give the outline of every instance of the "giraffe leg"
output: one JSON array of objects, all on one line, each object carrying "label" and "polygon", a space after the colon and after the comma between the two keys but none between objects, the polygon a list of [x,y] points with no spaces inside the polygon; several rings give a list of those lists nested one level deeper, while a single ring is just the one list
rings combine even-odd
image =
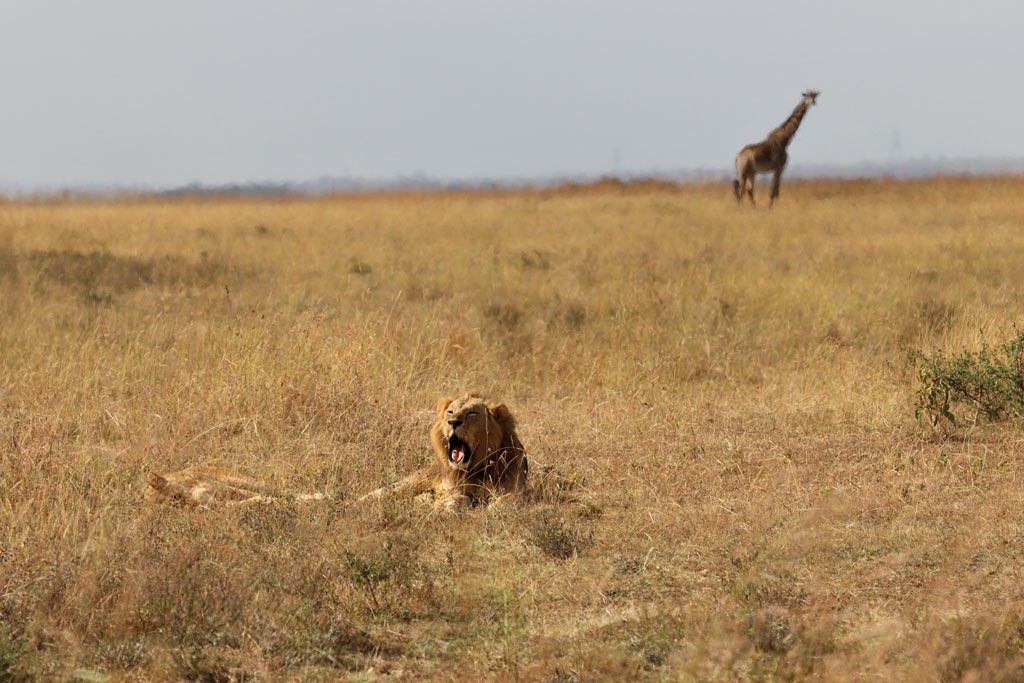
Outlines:
[{"label": "giraffe leg", "polygon": [[752,206],[756,206],[756,203],[754,193],[754,189],[756,174],[751,173],[748,178],[747,193],[750,200]]},{"label": "giraffe leg", "polygon": [[733,189],[737,204],[741,204],[745,190],[747,177],[747,163],[742,153],[736,157],[736,176],[733,182]]},{"label": "giraffe leg", "polygon": [[772,184],[770,202],[770,206],[773,206],[780,192],[780,188],[782,173],[782,169],[775,171]]}]

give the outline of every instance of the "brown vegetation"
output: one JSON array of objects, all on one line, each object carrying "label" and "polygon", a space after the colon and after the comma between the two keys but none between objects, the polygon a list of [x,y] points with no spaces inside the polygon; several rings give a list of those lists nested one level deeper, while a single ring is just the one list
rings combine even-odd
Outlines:
[{"label": "brown vegetation", "polygon": [[[774,211],[738,210],[727,187],[617,188],[608,191],[378,196],[299,201],[143,201],[0,205],[0,677],[231,680],[334,680],[343,676],[542,680],[757,678],[1007,680],[1024,676],[1022,472],[1024,440],[1013,422],[920,424],[913,418],[917,376],[907,365],[905,348],[969,350],[1008,338],[1020,320],[1024,274],[1024,180],[794,183]],[[426,431],[437,395],[476,386],[513,406],[531,459],[530,481],[551,493],[528,505],[449,516],[425,514],[402,500],[351,506],[367,485],[403,475],[430,458]],[[328,492],[329,502],[216,509],[144,505],[145,474],[200,465],[264,474],[273,490]]]}]

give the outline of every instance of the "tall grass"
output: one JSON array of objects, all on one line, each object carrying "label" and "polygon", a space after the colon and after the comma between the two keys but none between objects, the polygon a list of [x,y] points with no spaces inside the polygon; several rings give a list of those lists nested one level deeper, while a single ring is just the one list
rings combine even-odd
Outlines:
[{"label": "tall grass", "polygon": [[[208,200],[0,203],[0,676],[328,680],[347,675],[591,680],[597,678],[1014,678],[1021,675],[1021,463],[1024,447],[1015,426],[995,424],[936,432],[914,420],[915,379],[904,349],[975,350],[1008,336],[1020,321],[1024,255],[1024,180],[791,183],[774,211],[737,209],[726,187],[615,186],[501,194],[407,194],[278,201]],[[574,488],[523,508],[438,518],[397,502],[355,507],[352,498],[425,462],[435,399],[474,388],[490,393],[514,409],[536,473],[548,466]],[[145,473],[196,464],[227,465],[286,489],[332,492],[329,505],[220,511],[147,508],[140,498]]]}]

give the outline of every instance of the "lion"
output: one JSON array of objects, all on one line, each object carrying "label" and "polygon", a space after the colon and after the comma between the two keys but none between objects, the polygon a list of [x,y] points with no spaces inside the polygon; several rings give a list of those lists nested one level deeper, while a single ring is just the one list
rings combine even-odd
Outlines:
[{"label": "lion", "polygon": [[[431,498],[435,508],[453,512],[484,502],[495,503],[507,501],[524,492],[528,469],[526,453],[516,431],[516,422],[506,405],[486,400],[474,392],[457,399],[442,398],[437,405],[437,420],[429,433],[435,453],[434,463],[415,472],[396,483],[378,488],[358,500],[376,499],[389,495]],[[245,506],[292,500],[301,502],[326,500],[332,498],[322,493],[285,494],[253,479],[239,475],[225,468],[196,466],[165,474],[149,472],[144,498],[149,502],[168,503],[204,508]]]},{"label": "lion", "polygon": [[516,431],[516,421],[505,404],[485,400],[480,394],[473,392],[459,398],[442,398],[437,405],[437,419],[429,434],[435,453],[434,462],[393,484],[379,488],[363,496],[360,500],[380,498],[390,494],[416,498],[431,493],[434,508],[454,512],[485,502],[493,503],[508,500],[524,491],[528,472],[528,458]]},{"label": "lion", "polygon": [[236,474],[227,469],[215,467],[191,467],[167,474],[148,473],[148,485],[143,496],[147,501],[179,504],[193,507],[243,506],[288,500],[305,501],[319,501],[329,497],[321,493],[288,495],[278,492],[259,482]]}]

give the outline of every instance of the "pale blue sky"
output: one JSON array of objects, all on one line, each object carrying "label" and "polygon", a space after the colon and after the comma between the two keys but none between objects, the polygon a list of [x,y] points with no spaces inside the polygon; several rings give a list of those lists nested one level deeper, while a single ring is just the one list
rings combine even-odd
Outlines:
[{"label": "pale blue sky", "polygon": [[419,172],[443,178],[520,177],[609,172],[618,151],[621,169],[632,172],[730,166],[736,151],[784,119],[807,87],[823,91],[791,148],[791,165],[886,160],[898,129],[903,156],[1024,156],[1024,96],[1019,86],[1024,58],[1024,4],[999,0],[947,3],[902,0],[729,2],[566,0],[276,1],[0,0],[0,59],[4,83],[0,117],[0,184],[22,188],[103,183],[172,185],[195,181],[303,180],[325,175],[382,178]]}]

